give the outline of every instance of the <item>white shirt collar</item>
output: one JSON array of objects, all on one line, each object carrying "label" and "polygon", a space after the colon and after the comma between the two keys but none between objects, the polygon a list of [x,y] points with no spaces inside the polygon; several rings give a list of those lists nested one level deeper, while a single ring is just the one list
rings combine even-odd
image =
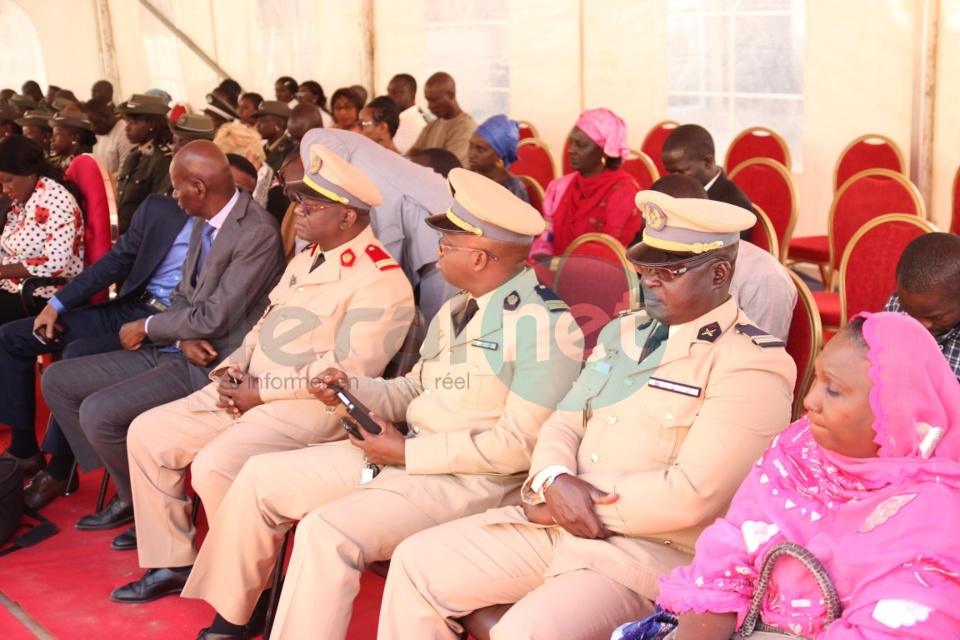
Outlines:
[{"label": "white shirt collar", "polygon": [[228,202],[214,217],[206,222],[214,228],[213,237],[215,238],[230,212],[238,201],[240,192],[236,188],[232,197]]},{"label": "white shirt collar", "polygon": [[719,169],[717,173],[704,187],[705,190],[709,190],[714,184],[718,179],[722,173],[722,169]]}]

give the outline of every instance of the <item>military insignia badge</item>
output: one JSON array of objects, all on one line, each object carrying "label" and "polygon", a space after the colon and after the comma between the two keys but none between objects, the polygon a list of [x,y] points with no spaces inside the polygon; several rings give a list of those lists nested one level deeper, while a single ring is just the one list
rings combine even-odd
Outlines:
[{"label": "military insignia badge", "polygon": [[665,214],[659,206],[651,202],[647,202],[644,206],[644,217],[647,227],[655,231],[661,231],[666,225],[667,218]]},{"label": "military insignia badge", "polygon": [[697,339],[707,341],[711,343],[715,341],[718,338],[722,331],[720,326],[717,322],[713,322],[699,329],[697,336]]},{"label": "military insignia badge", "polygon": [[520,299],[518,292],[514,291],[508,294],[504,300],[504,310],[511,311],[515,310],[519,307]]},{"label": "military insignia badge", "polygon": [[341,265],[344,267],[348,267],[352,265],[355,259],[355,255],[351,249],[348,249],[341,254]]},{"label": "military insignia badge", "polygon": [[317,174],[321,167],[322,161],[319,155],[313,154],[311,157],[310,164],[308,170],[309,174]]}]

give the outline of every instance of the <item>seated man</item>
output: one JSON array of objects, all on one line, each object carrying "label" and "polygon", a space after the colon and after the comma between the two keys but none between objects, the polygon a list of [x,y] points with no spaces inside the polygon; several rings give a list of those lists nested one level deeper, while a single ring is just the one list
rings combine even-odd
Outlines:
[{"label": "seated man", "polygon": [[[730,292],[737,304],[758,327],[783,341],[787,341],[793,312],[798,296],[796,287],[785,267],[768,252],[748,242],[739,244],[737,259],[737,267],[734,271],[730,286]],[[692,198],[707,199],[707,195],[700,183],[692,177],[678,174],[669,174],[655,182],[649,189],[678,198]],[[659,315],[656,291],[642,284],[645,311],[650,317]]]},{"label": "seated man", "polygon": [[444,72],[438,72],[429,77],[423,90],[428,108],[436,118],[422,129],[412,147],[408,151],[408,155],[412,155],[417,151],[428,148],[442,148],[456,155],[462,166],[468,165],[468,154],[470,137],[477,127],[477,123],[470,114],[462,110],[456,98],[456,85],[452,76]]},{"label": "seated man", "polygon": [[933,335],[948,363],[960,380],[960,236],[947,233],[929,233],[916,238],[908,244],[898,262],[896,272],[896,289],[883,310],[907,313],[918,321]]},{"label": "seated man", "polygon": [[[179,281],[194,220],[178,207],[174,199],[151,194],[135,212],[130,228],[102,258],[81,272],[51,298],[38,316],[0,325],[0,387],[0,422],[12,426],[12,444],[1,456],[18,458],[26,476],[34,476],[25,489],[25,503],[39,510],[65,491],[74,458],[55,419],[50,421],[42,449],[53,456],[49,465],[37,445],[35,430],[36,360],[38,355],[61,351],[63,359],[121,349],[117,331],[127,322],[152,315],[168,307],[172,290]],[[124,281],[115,300],[84,307],[89,298],[120,280]],[[41,333],[42,341],[34,335],[34,331]]]},{"label": "seated man", "polygon": [[364,174],[319,144],[303,150],[305,164],[312,169],[302,181],[286,185],[297,205],[298,235],[315,247],[296,256],[271,294],[271,305],[258,324],[247,334],[242,346],[210,374],[212,382],[193,395],[142,413],[129,428],[128,449],[135,516],[139,527],[115,540],[114,547],[138,548],[140,566],[149,569],[141,579],[117,589],[110,596],[116,602],[141,603],[181,590],[196,556],[195,533],[185,483],[186,468],[192,463],[192,485],[202,499],[208,520],[213,522],[224,495],[247,458],[258,453],[285,451],[347,437],[338,419],[325,411],[309,394],[310,380],[333,365],[353,375],[378,376],[398,349],[415,312],[412,287],[397,264],[374,237],[369,225],[369,209],[380,202],[380,193]]},{"label": "seated man", "polygon": [[[661,158],[667,172],[673,174],[677,173],[693,177],[705,188],[709,199],[732,204],[753,212],[752,204],[748,196],[733,182],[727,177],[722,167],[716,164],[714,141],[709,132],[700,125],[689,124],[677,127],[664,142],[661,153]],[[748,240],[750,228],[741,233],[741,239]]]},{"label": "seated man", "polygon": [[[456,170],[449,178],[456,201],[446,213],[429,217],[428,223],[442,233],[439,270],[452,285],[466,289],[444,305],[431,323],[416,367],[404,378],[389,381],[359,377],[349,381],[352,392],[373,411],[382,433],[297,451],[252,457],[243,467],[212,523],[183,595],[207,600],[219,612],[211,627],[202,631],[200,638],[240,638],[262,589],[266,586],[284,534],[301,518],[274,634],[283,638],[345,638],[362,569],[371,562],[388,559],[398,542],[424,528],[503,504],[515,504],[539,427],[576,377],[582,353],[582,336],[567,308],[524,267],[532,239],[544,229],[541,215],[499,185],[467,170]],[[347,385],[347,374],[331,368],[322,378],[324,384]],[[327,404],[338,404],[332,392],[325,387],[316,393]],[[388,420],[408,422],[410,434],[406,439]]]},{"label": "seated man", "polygon": [[169,309],[145,319],[134,320],[120,327],[119,336],[123,350],[53,363],[41,378],[44,396],[84,471],[107,466],[118,493],[102,511],[80,519],[76,528],[88,530],[110,529],[132,521],[133,510],[126,450],[126,435],[130,422],[143,411],[188,395],[208,384],[209,367],[219,352],[231,353],[261,315],[285,265],[276,222],[244,192],[236,189],[226,157],[211,141],[197,140],[186,145],[174,158],[170,170],[175,196],[184,211],[207,222],[194,225],[180,280],[173,292]]},{"label": "seated man", "polygon": [[628,252],[647,286],[657,291],[664,312],[661,320],[630,312],[606,326],[577,383],[542,428],[522,494],[523,506],[500,509],[424,531],[401,544],[394,554],[381,609],[379,638],[458,638],[458,618],[491,604],[516,603],[492,630],[491,638],[563,638],[567,640],[607,639],[620,622],[652,612],[658,576],[691,561],[697,535],[723,511],[758,456],[789,421],[796,367],[780,342],[755,327],[727,293],[737,254],[738,232],[754,224],[754,216],[726,203],[676,198],[645,190],[635,198],[646,219],[643,241]]}]

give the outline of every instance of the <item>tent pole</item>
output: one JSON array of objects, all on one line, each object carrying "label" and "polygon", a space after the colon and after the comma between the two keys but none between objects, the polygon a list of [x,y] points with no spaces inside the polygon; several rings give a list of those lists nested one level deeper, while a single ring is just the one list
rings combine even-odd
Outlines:
[{"label": "tent pole", "polygon": [[915,6],[915,43],[913,97],[910,157],[910,177],[913,183],[917,185],[930,217],[931,209],[934,143],[934,130],[938,37],[938,25],[940,17],[940,0],[919,0]]},{"label": "tent pole", "polygon": [[361,65],[361,74],[364,83],[371,96],[377,96],[375,81],[375,42],[374,21],[375,15],[374,0],[363,0],[361,8],[362,36]]},{"label": "tent pole", "polygon": [[584,49],[585,43],[585,28],[584,24],[585,16],[585,11],[584,0],[579,0],[578,4],[579,14],[579,26],[578,30],[579,36],[579,91],[580,113],[584,112],[586,103],[585,96],[585,53]]},{"label": "tent pole", "polygon": [[116,60],[116,56],[111,19],[108,0],[94,0],[96,13],[95,14],[98,30],[98,40],[100,52],[100,68],[101,78],[110,82],[116,89],[116,96],[123,96]]},{"label": "tent pole", "polygon": [[148,0],[139,0],[140,4],[154,16],[186,46],[223,79],[232,77],[200,48],[193,40],[177,27],[168,19]]}]

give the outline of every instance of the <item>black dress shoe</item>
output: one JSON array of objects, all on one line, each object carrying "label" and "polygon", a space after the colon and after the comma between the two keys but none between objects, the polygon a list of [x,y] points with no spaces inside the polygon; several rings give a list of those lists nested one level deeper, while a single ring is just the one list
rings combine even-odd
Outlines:
[{"label": "black dress shoe", "polygon": [[122,503],[116,494],[110,501],[104,509],[94,514],[82,517],[76,524],[76,528],[80,530],[106,530],[122,526],[128,524],[134,520],[133,505]]},{"label": "black dress shoe", "polygon": [[0,456],[0,458],[5,459],[16,460],[25,478],[31,478],[37,474],[45,468],[47,464],[46,456],[41,452],[27,458],[20,458],[12,454],[6,449]]},{"label": "black dress shoe", "polygon": [[244,632],[233,634],[214,633],[208,630],[210,628],[204,628],[200,630],[197,640],[246,640],[253,637]]},{"label": "black dress shoe", "polygon": [[116,551],[128,551],[137,549],[137,540],[135,526],[132,526],[123,533],[112,540],[110,547]]},{"label": "black dress shoe", "polygon": [[134,604],[150,602],[167,595],[177,594],[181,592],[190,574],[190,567],[179,569],[157,568],[148,570],[139,580],[117,588],[110,594],[110,600],[114,602]]},{"label": "black dress shoe", "polygon": [[31,479],[24,489],[24,501],[25,505],[35,510],[41,509],[58,497],[77,490],[79,486],[79,479],[78,475],[73,475],[73,481],[65,480],[57,480],[46,471],[41,471]]}]

